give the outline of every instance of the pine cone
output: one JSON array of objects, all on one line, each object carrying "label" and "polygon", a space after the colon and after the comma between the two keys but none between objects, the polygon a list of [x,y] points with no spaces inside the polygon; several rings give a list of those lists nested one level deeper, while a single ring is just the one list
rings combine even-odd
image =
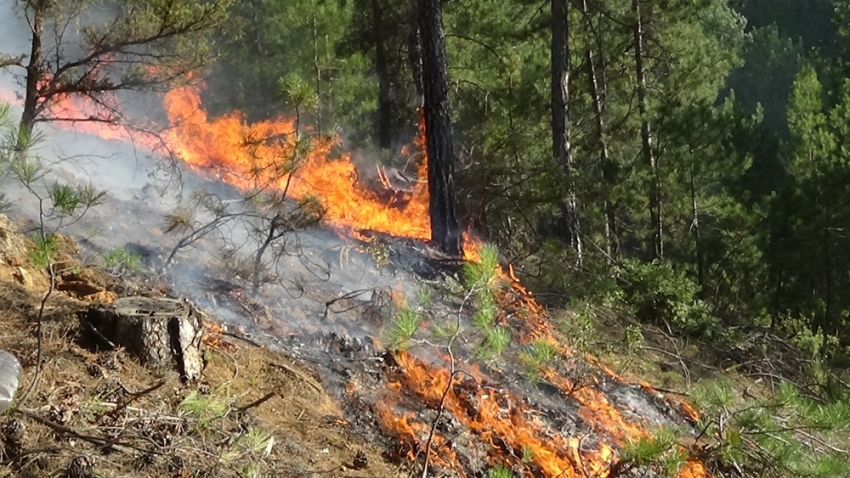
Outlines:
[{"label": "pine cone", "polygon": [[25,434],[26,428],[23,422],[14,418],[10,418],[4,422],[0,434],[2,434],[2,452],[0,456],[13,459],[21,455],[23,448],[23,439]]},{"label": "pine cone", "polygon": [[368,460],[366,454],[362,450],[358,450],[355,455],[353,461],[353,468],[359,470],[366,468],[368,465]]},{"label": "pine cone", "polygon": [[93,378],[102,378],[104,375],[103,370],[100,365],[92,363],[87,365],[86,369],[89,376]]},{"label": "pine cone", "polygon": [[92,458],[84,455],[77,455],[71,462],[67,470],[66,478],[88,478],[92,476],[92,469],[94,465],[94,462]]},{"label": "pine cone", "polygon": [[23,439],[26,428],[23,422],[15,418],[10,418],[3,423],[2,432],[3,441],[9,443],[21,443]]}]

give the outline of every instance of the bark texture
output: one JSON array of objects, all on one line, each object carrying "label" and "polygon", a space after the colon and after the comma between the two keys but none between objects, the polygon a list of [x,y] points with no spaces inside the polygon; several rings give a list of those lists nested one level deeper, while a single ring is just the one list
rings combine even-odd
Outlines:
[{"label": "bark texture", "polygon": [[578,213],[574,176],[574,167],[570,139],[569,92],[570,59],[569,44],[568,0],[551,0],[552,21],[551,26],[552,39],[551,44],[551,96],[553,147],[553,157],[557,165],[565,171],[567,178],[567,197],[562,208],[569,230],[568,241],[577,253],[577,262],[581,264],[583,251]]},{"label": "bark texture", "polygon": [[442,20],[441,0],[419,0],[421,8],[420,20],[423,60],[423,82],[425,125],[428,159],[428,182],[430,198],[431,237],[445,254],[462,258],[462,235],[456,210],[456,202],[454,180],[454,158],[448,90],[445,42]]},{"label": "bark texture", "polygon": [[37,0],[30,3],[32,11],[32,18],[30,23],[31,33],[31,51],[26,69],[27,73],[25,87],[24,106],[20,126],[20,130],[17,142],[17,148],[20,153],[29,146],[29,136],[32,132],[37,118],[40,112],[39,107],[39,80],[43,77],[40,67],[43,60],[42,41],[47,5],[44,0]]},{"label": "bark texture", "polygon": [[382,150],[389,150],[392,146],[393,133],[392,104],[392,90],[390,64],[384,31],[384,6],[380,0],[371,0],[372,14],[372,34],[375,47],[375,65],[377,73],[379,86],[378,111],[378,135],[379,145]]},{"label": "bark texture", "polygon": [[[604,203],[606,219],[604,231],[606,239],[606,252],[609,264],[619,256],[619,247],[618,230],[616,220],[616,205],[611,193],[618,182],[618,166],[611,158],[609,152],[605,122],[605,93],[607,89],[605,75],[605,60],[598,34],[591,19],[588,7],[587,0],[582,0],[581,7],[584,18],[585,32],[588,39],[588,45],[586,54],[589,84],[595,120],[595,140],[598,144],[602,171],[602,178],[608,193]],[[599,52],[599,68],[597,68],[597,59],[593,47],[595,43]]]},{"label": "bark texture", "polygon": [[644,33],[645,19],[642,12],[640,0],[632,0],[632,7],[635,18],[635,24],[633,28],[634,40],[634,55],[637,83],[638,108],[641,122],[642,154],[644,161],[650,169],[650,184],[649,205],[652,230],[653,258],[662,260],[664,255],[663,238],[663,225],[660,172],[654,148],[647,104],[647,83],[645,63],[646,54],[645,50]]},{"label": "bark texture", "polygon": [[80,317],[115,345],[125,347],[128,352],[138,357],[143,364],[154,369],[175,368],[185,380],[192,381],[199,379],[204,368],[202,335],[203,329],[200,312],[189,303],[173,299],[155,299],[143,297],[127,297],[116,300],[112,305],[93,305]]}]

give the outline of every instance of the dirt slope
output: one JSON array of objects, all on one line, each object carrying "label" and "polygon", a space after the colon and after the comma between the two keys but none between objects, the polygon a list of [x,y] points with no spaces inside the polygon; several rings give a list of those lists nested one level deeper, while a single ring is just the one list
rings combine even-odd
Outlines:
[{"label": "dirt slope", "polygon": [[210,331],[205,375],[201,383],[184,386],[175,374],[154,372],[145,368],[121,350],[100,351],[85,347],[77,314],[92,303],[113,301],[122,287],[120,281],[95,268],[82,266],[74,261],[75,246],[71,240],[61,240],[56,288],[44,304],[42,320],[42,367],[33,387],[38,359],[37,327],[40,305],[51,283],[47,272],[36,268],[31,259],[32,243],[0,216],[0,347],[18,356],[24,369],[15,410],[0,418],[0,476],[137,477],[243,477],[276,476],[299,477],[395,477],[398,471],[381,458],[381,449],[350,434],[340,412],[310,372],[293,363],[288,357],[241,342],[230,342]]}]

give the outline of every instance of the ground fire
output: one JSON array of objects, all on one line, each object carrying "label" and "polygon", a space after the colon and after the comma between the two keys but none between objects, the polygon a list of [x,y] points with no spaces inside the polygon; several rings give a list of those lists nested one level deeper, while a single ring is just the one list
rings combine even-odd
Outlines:
[{"label": "ground fire", "polygon": [[[581,384],[574,377],[554,368],[541,368],[541,378],[555,389],[547,399],[569,403],[565,410],[577,424],[558,430],[555,418],[540,410],[518,387],[500,387],[495,372],[472,365],[452,374],[452,357],[429,360],[407,352],[393,353],[385,386],[372,406],[384,429],[401,442],[398,454],[420,462],[426,454],[432,466],[452,471],[458,476],[471,476],[469,464],[460,456],[459,447],[492,465],[501,464],[522,472],[522,476],[565,477],[615,477],[619,445],[648,436],[650,429],[635,413],[628,414],[602,389],[604,384],[631,385],[614,373],[559,345],[549,317],[509,267],[499,273],[508,286],[500,300],[500,308],[512,311],[507,321],[522,345],[541,339],[553,344],[560,356],[591,364],[593,370]],[[136,136],[111,124],[86,120],[96,115],[82,102],[64,101],[52,111],[58,117],[80,119],[72,125],[76,130],[126,142],[132,138],[153,150],[163,145],[198,173],[210,176],[244,190],[276,187],[294,199],[316,195],[326,209],[325,221],[353,239],[361,238],[361,230],[425,241],[429,240],[428,196],[425,180],[412,180],[410,190],[395,193],[390,200],[358,181],[358,169],[348,153],[340,151],[338,139],[296,130],[296,120],[282,118],[248,124],[239,112],[212,119],[203,110],[198,90],[184,86],[165,95],[164,104],[170,123],[161,139]],[[667,399],[684,426],[699,419],[695,411],[686,404]],[[677,475],[683,478],[708,477],[703,464],[689,459]],[[410,148],[421,157],[416,169],[422,179],[426,162],[421,134]],[[481,245],[467,232],[466,260],[477,260]],[[438,416],[422,417],[401,402],[412,400],[431,411],[439,410]],[[439,417],[461,428],[450,433],[434,422]],[[636,388],[654,396],[661,395],[645,383]],[[379,182],[389,186],[387,174],[379,169]],[[310,147],[297,152],[298,141],[308,141]],[[346,385],[346,390],[356,394],[356,387]]]}]

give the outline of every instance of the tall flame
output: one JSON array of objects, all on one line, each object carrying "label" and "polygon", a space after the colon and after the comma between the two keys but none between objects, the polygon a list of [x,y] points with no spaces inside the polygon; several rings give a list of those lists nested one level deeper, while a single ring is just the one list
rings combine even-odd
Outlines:
[{"label": "tall flame", "polygon": [[314,137],[298,168],[291,167],[282,174],[283,163],[296,153],[296,123],[290,119],[278,119],[249,124],[240,113],[235,113],[210,121],[201,106],[200,99],[195,89],[184,87],[168,93],[165,98],[166,111],[173,127],[168,134],[168,144],[186,163],[202,172],[215,171],[223,180],[240,188],[251,189],[267,185],[282,190],[288,187],[287,192],[296,198],[315,195],[321,198],[326,209],[325,220],[338,227],[364,229],[400,236],[422,239],[430,238],[427,186],[418,181],[403,205],[386,204],[373,192],[358,183],[358,173],[349,153],[341,153],[331,160],[335,139]]}]

